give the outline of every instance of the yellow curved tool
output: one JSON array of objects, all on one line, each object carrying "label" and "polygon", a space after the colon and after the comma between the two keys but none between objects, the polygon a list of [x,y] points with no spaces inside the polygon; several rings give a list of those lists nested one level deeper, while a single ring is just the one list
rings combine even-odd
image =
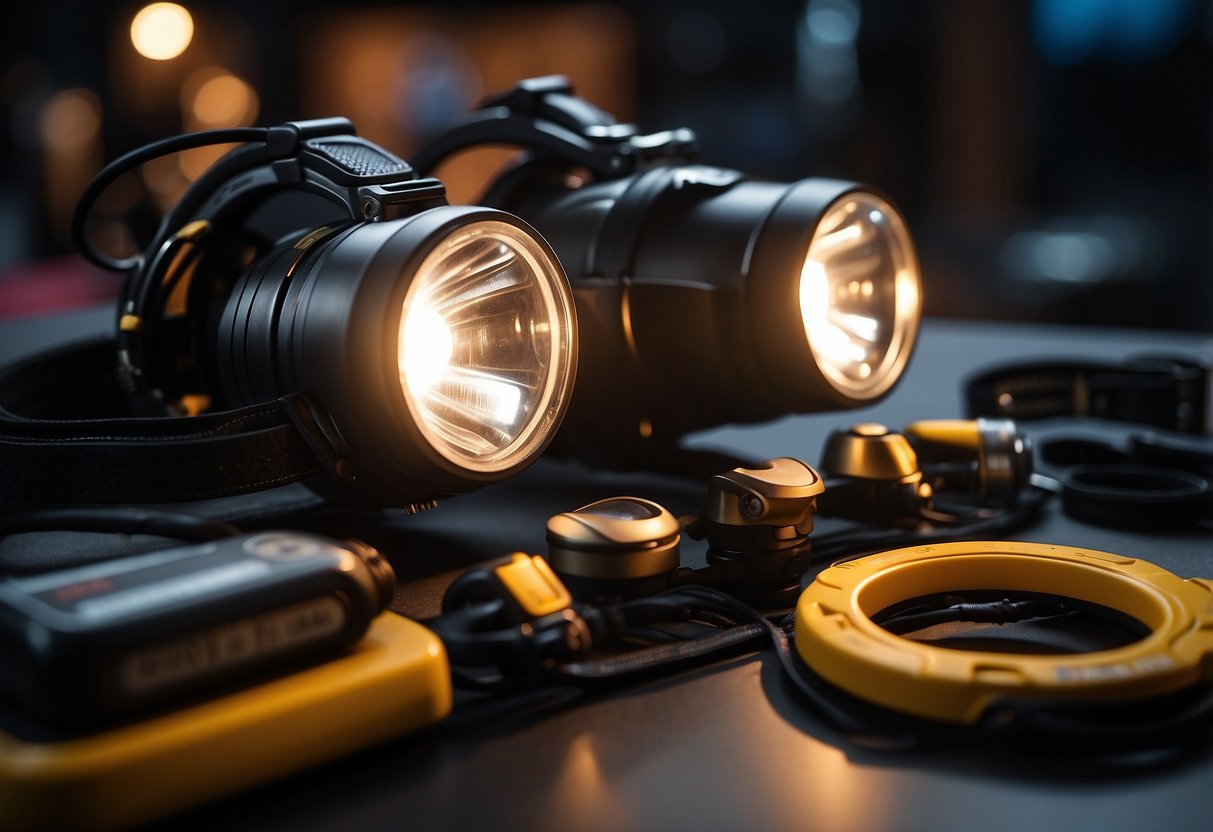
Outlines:
[{"label": "yellow curved tool", "polygon": [[[900,549],[837,564],[823,571],[800,597],[795,642],[800,657],[819,676],[858,697],[898,711],[951,723],[974,724],[993,701],[1006,696],[1021,700],[1088,701],[1128,700],[1176,691],[1213,676],[1213,581],[1181,578],[1147,561],[1092,550],[1032,543],[983,541],[951,543]],[[1123,647],[1087,653],[1063,655],[1030,655],[961,650],[929,645],[897,636],[872,621],[872,616],[898,602],[925,595],[981,590],[1046,593],[1102,605],[1132,616],[1150,630],[1147,636]]]}]

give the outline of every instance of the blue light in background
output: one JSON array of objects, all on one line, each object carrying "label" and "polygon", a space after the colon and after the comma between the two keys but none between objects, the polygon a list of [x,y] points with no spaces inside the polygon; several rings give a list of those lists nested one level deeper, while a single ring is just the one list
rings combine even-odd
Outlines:
[{"label": "blue light in background", "polygon": [[1150,60],[1164,54],[1180,41],[1194,19],[1195,0],[1034,0],[1032,11],[1033,36],[1040,51],[1054,64],[1072,66],[1097,58],[1121,62],[1138,62]]}]

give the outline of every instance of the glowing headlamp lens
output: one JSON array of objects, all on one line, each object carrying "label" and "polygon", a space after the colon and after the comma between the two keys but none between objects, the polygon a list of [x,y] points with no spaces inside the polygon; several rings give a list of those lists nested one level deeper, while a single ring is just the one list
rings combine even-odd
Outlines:
[{"label": "glowing headlamp lens", "polygon": [[516,464],[547,439],[569,387],[567,381],[573,367],[572,346],[573,318],[567,294],[554,288],[563,280],[559,268],[532,237],[512,225],[495,221],[477,221],[457,229],[424,258],[405,300],[398,349],[400,381],[407,404],[423,436],[442,456],[463,467],[482,472],[500,471]]},{"label": "glowing headlamp lens", "polygon": [[872,399],[882,394],[896,381],[909,356],[919,316],[920,297],[918,271],[908,231],[897,213],[885,201],[869,193],[852,192],[828,207],[810,244],[801,274],[799,296],[805,331],[812,353],[823,374],[840,392],[857,399]]}]

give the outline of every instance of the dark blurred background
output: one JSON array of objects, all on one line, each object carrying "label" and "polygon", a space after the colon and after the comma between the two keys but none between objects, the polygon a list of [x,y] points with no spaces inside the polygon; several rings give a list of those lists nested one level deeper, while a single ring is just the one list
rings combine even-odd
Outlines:
[{"label": "dark blurred background", "polygon": [[[904,209],[918,243],[925,273],[927,314],[1213,330],[1213,111],[1213,0],[934,0],[850,0],[563,3],[446,2],[432,5],[366,2],[350,6],[300,0],[187,0],[171,4],[7,0],[0,19],[0,319],[93,303],[116,292],[118,277],[93,270],[71,253],[67,223],[76,196],[103,162],[146,141],[187,130],[339,114],[350,116],[363,134],[405,156],[487,94],[529,75],[568,74],[582,94],[647,131],[686,125],[699,132],[705,161],[780,180],[825,174],[873,182]],[[221,149],[173,156],[119,182],[99,205],[98,235],[113,249],[129,248]],[[455,201],[471,201],[501,155],[476,151],[442,170]]]}]

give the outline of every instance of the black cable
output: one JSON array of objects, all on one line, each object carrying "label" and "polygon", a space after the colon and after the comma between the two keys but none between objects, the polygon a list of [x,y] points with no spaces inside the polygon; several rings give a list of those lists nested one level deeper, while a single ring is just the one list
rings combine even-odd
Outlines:
[{"label": "black cable", "polygon": [[903,529],[874,530],[867,528],[848,529],[814,538],[812,552],[815,560],[840,558],[850,560],[875,551],[992,535],[1002,535],[1016,530],[1033,521],[1051,496],[1051,492],[1032,487],[1024,491],[1016,505],[968,522],[941,528],[930,528],[907,531]]},{"label": "black cable", "polygon": [[877,615],[872,617],[873,622],[892,633],[901,635],[938,624],[964,622],[995,624],[1015,623],[1033,618],[1054,617],[1068,614],[1073,610],[1058,599],[1029,599],[1018,601],[1005,599],[997,601],[959,603],[942,608],[919,612],[911,610],[885,617]]},{"label": "black cable", "polygon": [[[481,623],[491,619],[491,605],[454,609],[423,623],[439,635],[447,646],[453,684],[462,689],[487,692],[518,691],[542,682],[560,684],[600,684],[664,670],[730,649],[764,635],[765,626],[752,620],[757,612],[716,589],[688,587],[626,602],[586,607],[580,611],[598,649],[627,646],[628,652],[599,658],[545,665],[542,652],[530,653],[530,636],[515,624],[480,630]],[[659,622],[676,623],[696,620],[702,632],[678,634],[651,631],[649,624]]]},{"label": "black cable", "polygon": [[231,128],[184,134],[157,141],[126,153],[103,168],[84,189],[72,217],[71,234],[73,242],[80,254],[99,267],[111,271],[129,271],[139,264],[141,258],[135,257],[119,260],[97,250],[87,238],[86,227],[88,217],[94,204],[104,190],[125,173],[145,163],[169,154],[211,145],[220,144],[265,141],[270,132],[268,128]]},{"label": "black cable", "polygon": [[[912,733],[889,730],[881,712],[871,706],[864,707],[864,703],[857,703],[859,707],[842,707],[836,703],[837,691],[809,672],[793,649],[787,631],[794,623],[794,615],[792,621],[781,625],[770,623],[767,629],[771,642],[784,673],[784,678],[791,682],[803,699],[834,729],[863,744],[866,739],[882,746],[910,747],[916,744],[917,739]],[[867,714],[857,715],[855,710],[866,710]]]},{"label": "black cable", "polygon": [[950,511],[944,511],[938,503],[930,508],[921,508],[920,513],[921,518],[936,525],[958,525],[982,521],[996,516],[997,510],[980,508],[963,511],[957,507]]},{"label": "black cable", "polygon": [[[672,629],[676,625],[660,626],[653,625],[631,628],[617,639],[638,648],[645,648],[650,646],[694,639],[702,633],[701,628],[693,634]],[[689,622],[677,622],[678,625],[688,626]]]},{"label": "black cable", "polygon": [[622,655],[587,661],[564,663],[557,666],[553,672],[560,678],[569,681],[591,681],[614,680],[642,675],[660,669],[668,669],[685,662],[710,655],[747,642],[764,635],[766,629],[762,624],[750,623],[733,626],[712,636],[658,645]]},{"label": "black cable", "polygon": [[472,670],[452,665],[450,669],[453,684],[457,689],[490,693],[512,693],[533,688],[534,686],[521,683],[517,679],[497,673],[492,675],[478,674]]},{"label": "black cable", "polygon": [[777,622],[750,606],[727,594],[708,587],[687,587],[686,590],[708,602],[728,608],[739,618],[748,619],[764,630],[770,640],[787,678],[818,713],[837,730],[857,740],[878,735],[880,746],[899,746],[911,744],[911,738],[899,732],[884,728],[881,712],[874,708],[862,716],[856,716],[851,710],[838,706],[828,693],[830,688],[807,672],[791,646],[788,633],[795,625],[795,612],[782,615]]},{"label": "black cable", "polygon": [[[264,142],[259,142],[239,147],[225,155],[200,176],[175,205],[171,207],[162,219],[156,238],[167,242],[150,253],[152,258],[162,257],[168,260],[158,272],[169,270],[173,260],[182,250],[173,236],[224,183],[244,172],[271,161],[281,148]],[[143,320],[143,328],[154,332],[158,328],[164,306],[188,268],[184,264],[172,273],[167,281],[151,279],[147,270],[134,274],[124,285],[119,304],[124,311],[129,309]]]},{"label": "black cable", "polygon": [[1043,744],[1071,751],[1122,751],[1159,748],[1190,743],[1202,738],[1213,722],[1213,684],[1202,682],[1176,692],[1129,702],[1105,701],[1070,702],[1062,701],[1027,701],[1005,700],[991,704],[976,728],[984,737],[1001,742]]},{"label": "black cable", "polygon": [[[658,610],[654,598],[693,617],[722,616],[724,621],[743,621],[704,638],[650,647],[622,655],[558,664],[528,681],[547,683],[537,688],[521,686],[516,678],[477,676],[473,669],[454,667],[451,675],[458,686],[484,692],[515,692],[505,709],[482,701],[468,713],[457,712],[454,722],[468,724],[489,712],[518,715],[525,709],[540,712],[605,686],[632,681],[751,643],[765,635],[770,640],[786,678],[818,716],[850,741],[868,748],[898,750],[979,742],[1054,747],[1078,753],[1130,751],[1165,747],[1194,740],[1213,722],[1213,685],[1199,684],[1175,693],[1132,702],[1100,701],[1075,702],[1004,699],[991,706],[976,725],[954,725],[905,714],[870,703],[821,679],[801,659],[791,642],[795,614],[780,615],[776,620],[718,589],[689,585],[637,602],[624,602],[645,609],[645,616]],[[1005,602],[954,605],[939,611],[960,620],[1015,620],[1027,613],[1050,613],[1040,603],[1034,611]],[[922,615],[917,606],[899,616],[904,624]]]},{"label": "black cable", "polygon": [[661,594],[624,602],[618,605],[622,615],[622,621],[627,627],[658,621],[686,620],[692,612],[681,599]]}]

